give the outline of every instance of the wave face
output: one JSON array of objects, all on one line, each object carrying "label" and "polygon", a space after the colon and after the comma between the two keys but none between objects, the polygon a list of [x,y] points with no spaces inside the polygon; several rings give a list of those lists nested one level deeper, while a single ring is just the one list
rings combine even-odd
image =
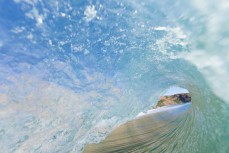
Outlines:
[{"label": "wave face", "polygon": [[228,109],[229,99],[228,91],[229,87],[229,36],[229,19],[227,15],[229,11],[229,4],[228,0],[216,1],[199,0],[181,1],[169,0],[161,2],[150,0],[139,1],[135,0],[98,1],[92,0],[64,1],[16,0],[12,1],[0,0],[0,7],[0,147],[2,152],[82,152],[85,145],[98,142],[107,136],[109,132],[119,125],[135,117],[138,113],[146,110],[156,102],[162,92],[171,86],[180,86],[189,90],[192,95],[192,105],[187,116],[177,126],[175,135],[168,129],[163,135],[174,143],[159,142],[159,147],[168,148],[164,152],[200,153],[209,152],[224,153],[229,152],[229,113]]}]

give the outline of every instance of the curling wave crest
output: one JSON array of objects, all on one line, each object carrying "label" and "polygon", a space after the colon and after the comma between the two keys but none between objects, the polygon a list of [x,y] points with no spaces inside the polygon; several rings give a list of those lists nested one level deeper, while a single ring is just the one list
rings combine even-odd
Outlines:
[{"label": "curling wave crest", "polygon": [[168,133],[169,139],[159,142],[159,147],[168,148],[162,151],[168,152],[197,153],[220,152],[224,153],[229,152],[229,113],[228,109],[229,99],[229,50],[229,16],[229,4],[227,0],[218,1],[210,0],[191,0],[187,2],[178,0],[166,0],[162,2],[151,0],[118,0],[114,1],[108,0],[49,1],[33,0],[0,0],[0,147],[2,152],[82,152],[86,144],[98,142],[106,137],[114,128],[128,120],[133,119],[137,114],[150,108],[164,90],[171,86],[180,86],[189,90],[192,95],[192,105],[187,116],[176,127],[180,131],[175,134]]}]

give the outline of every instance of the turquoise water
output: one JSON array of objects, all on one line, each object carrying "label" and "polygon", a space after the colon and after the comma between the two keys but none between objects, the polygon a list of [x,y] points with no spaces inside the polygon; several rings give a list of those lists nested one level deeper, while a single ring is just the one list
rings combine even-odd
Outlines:
[{"label": "turquoise water", "polygon": [[169,148],[166,152],[176,152],[225,153],[229,152],[229,123],[228,119],[229,101],[228,91],[229,87],[229,41],[228,37],[229,31],[229,20],[227,16],[229,9],[229,4],[226,0],[218,1],[197,0],[183,1],[167,0],[160,2],[152,0],[144,0],[140,2],[135,0],[114,1],[108,0],[49,1],[31,0],[0,0],[0,7],[0,147],[2,152],[82,152],[86,144],[98,142],[103,139],[114,129],[119,125],[134,118],[138,113],[148,110],[170,86],[178,86],[188,89],[192,95],[192,103],[187,120],[183,120],[179,128],[179,135],[171,135],[174,142],[186,142],[177,144],[173,143],[166,143],[164,147]]},{"label": "turquoise water", "polygon": [[146,115],[141,116],[122,125],[117,128],[103,140],[98,144],[90,144],[85,148],[84,153],[91,153],[98,152],[102,153],[121,152],[136,152],[134,153],[143,152],[170,152],[177,151],[176,148],[183,144],[189,142],[184,142],[183,139],[178,139],[174,142],[174,137],[178,138],[180,134],[180,130],[183,125],[189,118],[190,112],[188,111],[190,107],[190,103],[181,105],[174,106],[170,106],[166,108],[160,108]]}]

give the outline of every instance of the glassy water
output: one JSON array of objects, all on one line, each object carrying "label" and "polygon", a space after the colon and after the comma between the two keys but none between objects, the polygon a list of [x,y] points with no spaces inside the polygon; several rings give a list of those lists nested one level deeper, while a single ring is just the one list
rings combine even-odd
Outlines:
[{"label": "glassy water", "polygon": [[[174,140],[175,137],[179,137],[181,134],[181,129],[186,123],[190,119],[188,110],[190,106],[190,103],[182,105],[176,106],[170,106],[166,108],[159,108],[155,113],[151,113],[137,118],[126,123],[120,126],[111,133],[106,139],[102,141],[98,144],[91,144],[86,147],[84,153],[93,153],[98,152],[102,153],[117,152],[137,152],[135,153],[144,152],[170,152],[175,151],[176,147],[185,143],[189,143],[182,140]],[[189,135],[187,133],[181,136],[184,137]]]}]

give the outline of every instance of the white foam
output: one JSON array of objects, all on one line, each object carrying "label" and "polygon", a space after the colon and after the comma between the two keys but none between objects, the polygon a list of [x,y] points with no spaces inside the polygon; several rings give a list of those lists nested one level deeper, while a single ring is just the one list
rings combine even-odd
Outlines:
[{"label": "white foam", "polygon": [[59,14],[63,17],[67,16],[66,15],[66,14],[62,12]]},{"label": "white foam", "polygon": [[26,16],[31,19],[35,20],[37,22],[37,26],[41,26],[42,25],[45,18],[45,15],[44,15],[40,13],[39,12],[35,5],[37,5],[35,4],[39,2],[37,0],[33,1],[27,0],[14,0],[15,3],[23,3],[23,2],[28,4],[32,6],[32,9],[25,13],[25,17]]},{"label": "white foam", "polygon": [[51,47],[53,45],[52,40],[49,40],[48,42]]},{"label": "white foam", "polygon": [[158,26],[160,27],[155,27],[152,29],[159,31],[166,31],[168,29],[166,27]]},{"label": "white foam", "polygon": [[164,55],[164,58],[175,59],[180,58],[179,54],[174,52],[171,48],[171,46],[178,45],[184,47],[182,48],[186,48],[188,44],[187,37],[187,36],[182,30],[180,27],[166,27],[160,26],[158,27],[154,27],[151,29],[158,31],[164,31],[166,32],[164,36],[160,39],[155,40],[157,41],[150,47],[154,50],[156,50],[159,52],[163,55]]},{"label": "white foam", "polygon": [[186,105],[190,105],[190,103],[185,103],[187,104],[176,105],[170,106],[166,106],[155,109],[153,109],[149,110],[145,113],[142,112],[138,114],[136,118],[137,118],[147,115],[156,113],[170,110],[175,109],[182,107]]},{"label": "white foam", "polygon": [[[71,138],[73,134],[74,136],[73,142],[77,142],[71,147],[76,148],[78,153],[85,143],[92,143],[97,142],[106,136],[111,129],[117,125],[118,118],[114,116],[111,118],[107,116],[108,112],[105,110],[99,110],[93,101],[97,101],[98,97],[103,97],[104,101],[100,107],[104,107],[116,104],[117,99],[113,97],[121,97],[120,89],[109,83],[105,83],[97,86],[98,88],[105,89],[114,96],[108,97],[104,97],[102,93],[93,90],[86,93],[77,93],[67,88],[35,78],[35,76],[21,74],[19,77],[11,76],[7,77],[8,82],[13,82],[14,86],[15,87],[0,85],[0,91],[7,91],[0,95],[0,106],[4,104],[4,107],[0,107],[0,124],[5,126],[0,128],[4,130],[3,134],[8,136],[6,139],[0,142],[0,146],[5,146],[5,149],[0,149],[4,152],[7,152],[11,146],[15,146],[14,148],[19,152],[28,152],[37,148],[36,144],[41,145],[41,152],[54,152],[64,146],[60,145],[68,142],[64,140]],[[92,74],[85,69],[82,74],[85,75],[85,79],[92,82],[105,77],[100,73],[96,72]],[[71,77],[68,66],[60,63],[58,68],[63,70],[67,75]],[[23,138],[25,135],[30,137],[25,142],[21,142],[20,146],[16,145],[20,138]],[[80,84],[79,80],[73,79],[75,84]],[[57,64],[57,60],[53,63]],[[77,129],[76,133],[73,132]]]},{"label": "white foam", "polygon": [[31,42],[33,40],[33,36],[30,32],[30,34],[28,34],[26,38],[30,40]]},{"label": "white foam", "polygon": [[43,23],[43,21],[45,17],[41,14],[40,15],[38,11],[34,6],[33,9],[25,14],[27,17],[36,21],[38,26],[41,26]]},{"label": "white foam", "polygon": [[222,98],[227,101],[229,101],[228,90],[226,89],[229,89],[229,84],[226,82],[229,82],[229,77],[227,62],[228,64],[227,60],[229,57],[229,53],[227,52],[223,52],[223,54],[214,53],[198,50],[196,50],[186,55],[185,53],[183,56],[183,58],[195,64],[200,72],[204,75],[206,79],[215,93]]},{"label": "white foam", "polygon": [[84,12],[85,17],[84,18],[86,22],[88,22],[94,19],[95,17],[96,19],[97,12],[94,5],[90,6],[87,6]]}]

